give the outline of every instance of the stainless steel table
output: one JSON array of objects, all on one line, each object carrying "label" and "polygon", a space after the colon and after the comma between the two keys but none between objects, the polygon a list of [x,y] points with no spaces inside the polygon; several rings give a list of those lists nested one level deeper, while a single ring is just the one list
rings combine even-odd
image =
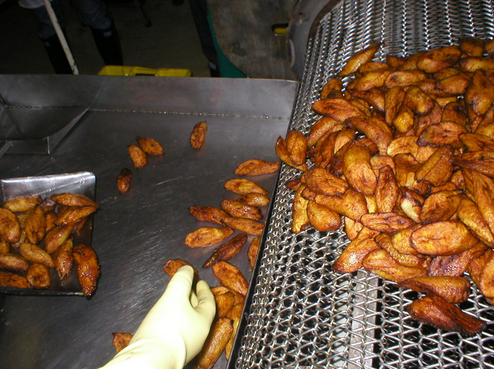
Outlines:
[{"label": "stainless steel table", "polygon": [[[188,207],[192,205],[219,206],[222,199],[234,196],[223,188],[223,183],[234,177],[233,171],[241,161],[253,158],[277,160],[274,148],[275,138],[286,133],[298,85],[294,82],[279,80],[80,76],[48,76],[0,75],[0,95],[6,105],[35,109],[87,105],[88,111],[50,155],[6,155],[0,158],[0,179],[88,171],[96,175],[96,199],[101,208],[94,218],[92,245],[99,255],[101,275],[96,293],[90,300],[75,296],[4,296],[3,308],[0,294],[0,365],[2,369],[95,368],[104,364],[113,357],[112,332],[134,332],[147,312],[164,290],[169,278],[161,269],[166,260],[177,257],[185,258],[199,269],[214,248],[189,250],[183,243],[186,234],[202,225],[189,214]],[[122,168],[132,166],[126,148],[138,135],[152,137],[163,145],[166,154],[161,158],[150,158],[148,166],[135,171],[131,191],[121,196],[116,189],[116,178]],[[195,123],[206,119],[209,126],[205,145],[198,152],[190,147],[189,135]],[[232,261],[241,268],[248,279],[252,274],[246,260],[246,249]],[[273,193],[277,176],[273,174],[253,179]],[[201,276],[212,285],[219,284],[210,270],[201,270]],[[217,368],[226,367],[223,357],[217,364]]]}]

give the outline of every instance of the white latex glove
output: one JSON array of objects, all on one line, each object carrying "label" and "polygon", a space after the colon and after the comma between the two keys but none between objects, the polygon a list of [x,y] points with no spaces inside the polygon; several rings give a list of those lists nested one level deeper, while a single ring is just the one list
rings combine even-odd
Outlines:
[{"label": "white latex glove", "polygon": [[102,368],[109,369],[177,369],[182,368],[200,352],[209,333],[216,310],[214,297],[207,283],[201,279],[196,286],[197,296],[192,290],[194,274],[193,268],[189,266],[183,266],[171,279],[163,295],[149,312],[137,330],[128,346],[120,352],[107,364]]}]

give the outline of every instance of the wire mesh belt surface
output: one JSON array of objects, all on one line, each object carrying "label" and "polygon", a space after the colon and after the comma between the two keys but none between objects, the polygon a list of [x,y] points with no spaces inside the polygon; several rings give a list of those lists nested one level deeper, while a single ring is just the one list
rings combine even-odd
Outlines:
[{"label": "wire mesh belt surface", "polygon": [[[461,306],[463,310],[486,321],[486,327],[483,332],[471,337],[462,337],[458,333],[440,331],[414,321],[405,310],[417,295],[366,271],[341,275],[330,270],[334,261],[348,243],[343,231],[323,233],[311,229],[298,234],[291,233],[291,210],[293,194],[283,183],[297,176],[296,170],[284,165],[281,172],[260,264],[243,330],[240,337],[238,354],[230,367],[243,368],[433,368],[494,368],[494,310],[474,287],[469,300]],[[494,37],[494,6],[491,0],[466,2],[429,0],[419,1],[351,1],[338,2],[321,20],[316,35],[309,40],[306,66],[289,128],[306,133],[319,117],[311,109],[312,103],[317,100],[323,84],[338,72],[351,55],[372,42],[380,41],[384,45],[378,58],[383,59],[386,54],[405,56],[424,50],[457,43],[459,37],[470,36],[486,39]]]}]

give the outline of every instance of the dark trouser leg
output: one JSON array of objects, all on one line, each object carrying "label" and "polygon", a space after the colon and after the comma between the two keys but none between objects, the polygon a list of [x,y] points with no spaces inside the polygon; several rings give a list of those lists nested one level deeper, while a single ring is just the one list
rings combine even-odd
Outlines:
[{"label": "dark trouser leg", "polygon": [[92,28],[91,29],[96,46],[106,65],[123,65],[123,58],[121,46],[117,31],[113,26],[106,30],[100,30]]},{"label": "dark trouser leg", "polygon": [[62,46],[56,34],[55,36],[42,40],[50,61],[54,69],[56,74],[72,74],[73,72],[67,58]]}]

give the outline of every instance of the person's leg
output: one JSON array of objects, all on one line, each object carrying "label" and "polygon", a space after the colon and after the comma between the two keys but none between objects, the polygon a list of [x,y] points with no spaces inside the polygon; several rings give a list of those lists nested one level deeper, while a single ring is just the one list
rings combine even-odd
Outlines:
[{"label": "person's leg", "polygon": [[[50,61],[54,69],[56,74],[71,74],[73,73],[65,53],[54,28],[51,20],[45,6],[32,9],[38,23],[38,34],[44,46]],[[53,0],[51,4],[62,30],[65,30],[66,22],[64,15],[62,5],[58,0]]]},{"label": "person's leg", "polygon": [[112,19],[109,14],[106,4],[101,0],[70,0],[76,9],[82,23],[90,27],[97,48],[106,65],[123,65],[123,58],[120,40]]}]

